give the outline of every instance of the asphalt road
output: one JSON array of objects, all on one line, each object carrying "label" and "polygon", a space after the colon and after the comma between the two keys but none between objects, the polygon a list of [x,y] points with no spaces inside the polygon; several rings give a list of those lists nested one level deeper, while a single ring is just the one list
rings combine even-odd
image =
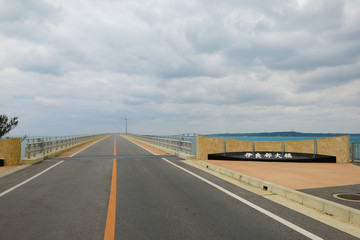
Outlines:
[{"label": "asphalt road", "polygon": [[[108,137],[71,158],[53,159],[47,160],[4,177],[0,179],[0,239],[8,240],[13,239],[104,239],[105,232],[116,239],[208,239],[308,239],[307,235],[314,239],[318,237],[326,239],[356,239],[349,235],[249,192],[185,164],[172,156],[155,156],[118,135]],[[247,201],[257,206],[249,207]],[[112,201],[110,196],[116,196]],[[272,212],[266,215],[264,211]]]}]

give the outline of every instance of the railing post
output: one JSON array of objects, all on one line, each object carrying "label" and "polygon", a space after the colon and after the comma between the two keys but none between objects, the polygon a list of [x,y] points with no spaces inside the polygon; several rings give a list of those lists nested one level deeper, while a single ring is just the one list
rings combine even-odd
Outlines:
[{"label": "railing post", "polygon": [[33,157],[37,156],[36,155],[37,150],[38,146],[38,143],[34,143],[33,146]]},{"label": "railing post", "polygon": [[27,142],[25,152],[25,157],[30,158],[30,142],[29,144],[30,140],[31,139],[27,139]]},{"label": "railing post", "polygon": [[39,152],[40,150],[39,154],[44,154],[45,153],[44,150],[44,138],[40,138],[39,141],[40,139],[39,144],[39,149],[40,147]]}]

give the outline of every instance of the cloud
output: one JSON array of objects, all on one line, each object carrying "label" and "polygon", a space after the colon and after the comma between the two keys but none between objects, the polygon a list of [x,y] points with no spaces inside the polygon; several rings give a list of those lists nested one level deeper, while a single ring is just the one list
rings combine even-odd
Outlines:
[{"label": "cloud", "polygon": [[299,76],[298,82],[299,90],[304,92],[309,91],[317,91],[320,89],[338,87],[340,87],[346,84],[357,85],[357,83],[360,78],[360,62],[355,62],[354,64],[348,65],[341,65],[332,67],[320,68],[313,71],[308,72]]},{"label": "cloud", "polygon": [[357,0],[334,1],[276,0],[263,2],[245,1],[121,1],[69,1],[17,1],[1,1],[0,8],[0,92],[1,110],[9,115],[19,116],[21,124],[14,133],[53,134],[123,131],[123,118],[128,118],[130,131],[151,134],[173,134],[187,132],[236,132],[292,130],[327,132],[359,132],[360,88],[359,64],[360,48],[358,23],[360,19],[360,5]]}]

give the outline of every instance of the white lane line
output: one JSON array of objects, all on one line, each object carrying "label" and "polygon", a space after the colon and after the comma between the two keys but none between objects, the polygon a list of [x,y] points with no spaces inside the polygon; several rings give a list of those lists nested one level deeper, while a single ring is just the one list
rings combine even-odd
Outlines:
[{"label": "white lane line", "polygon": [[290,228],[311,239],[318,240],[323,239],[316,235],[280,217],[246,200],[235,194],[216,184],[192,172],[170,161],[165,158],[161,158],[165,161],[186,172],[197,178],[214,187],[232,197],[243,203],[256,210],[281,223],[286,226]]},{"label": "white lane line", "polygon": [[11,188],[1,193],[0,192],[0,197],[1,197],[12,191],[21,186],[32,180],[46,172],[55,167],[65,161],[63,160],[53,165],[39,173],[28,179],[19,184],[18,184]]}]

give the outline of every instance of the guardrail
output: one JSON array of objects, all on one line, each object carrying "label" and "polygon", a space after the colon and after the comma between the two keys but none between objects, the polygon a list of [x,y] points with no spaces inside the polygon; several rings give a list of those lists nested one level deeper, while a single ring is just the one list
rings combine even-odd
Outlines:
[{"label": "guardrail", "polygon": [[146,142],[162,147],[178,152],[184,153],[190,155],[194,155],[194,145],[193,141],[194,137],[178,136],[167,136],[163,137],[159,136],[147,135],[127,134],[129,136]]},{"label": "guardrail", "polygon": [[352,142],[351,145],[351,161],[358,160],[360,160],[360,142]]},{"label": "guardrail", "polygon": [[25,150],[25,158],[30,159],[28,158],[35,157],[41,155],[45,155],[48,153],[67,147],[74,145],[78,143],[93,139],[94,139],[103,135],[104,134],[101,134],[97,135],[92,135],[84,136],[70,137],[68,138],[58,137],[62,139],[44,138],[27,139],[27,142]]}]

